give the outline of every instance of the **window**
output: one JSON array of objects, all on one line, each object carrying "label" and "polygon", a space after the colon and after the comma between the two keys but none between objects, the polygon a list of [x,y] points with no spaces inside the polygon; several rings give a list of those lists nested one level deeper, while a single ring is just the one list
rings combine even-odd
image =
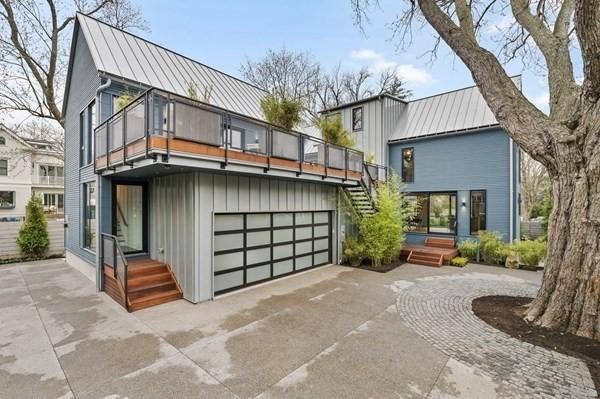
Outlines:
[{"label": "window", "polygon": [[402,160],[401,169],[402,181],[407,183],[414,182],[414,148],[403,148],[402,151]]},{"label": "window", "polygon": [[456,193],[433,193],[427,193],[407,194],[406,198],[409,215],[405,231],[419,233],[452,234],[456,234],[457,229],[456,214]]},{"label": "window", "polygon": [[15,206],[15,192],[13,191],[0,191],[0,209],[7,209],[14,208]]},{"label": "window", "polygon": [[94,140],[94,129],[96,126],[96,105],[94,100],[80,113],[80,142],[81,146],[80,151],[80,166],[85,166],[91,163],[92,159]]},{"label": "window", "polygon": [[363,110],[362,106],[357,108],[353,108],[352,111],[352,130],[355,131],[359,131],[363,129]]},{"label": "window", "polygon": [[0,136],[0,145],[4,145],[6,144],[6,140],[4,136]]},{"label": "window", "polygon": [[470,198],[470,234],[474,235],[478,233],[479,231],[486,230],[486,192],[482,190],[477,191],[471,191]]},{"label": "window", "polygon": [[95,183],[83,183],[83,247],[95,251],[96,247],[96,198]]},{"label": "window", "polygon": [[8,160],[4,159],[0,159],[0,176],[8,176]]},{"label": "window", "polygon": [[409,232],[427,233],[428,225],[428,214],[429,210],[428,203],[429,198],[427,194],[419,194],[415,195],[406,195],[406,199],[409,211],[406,229],[405,230]]}]

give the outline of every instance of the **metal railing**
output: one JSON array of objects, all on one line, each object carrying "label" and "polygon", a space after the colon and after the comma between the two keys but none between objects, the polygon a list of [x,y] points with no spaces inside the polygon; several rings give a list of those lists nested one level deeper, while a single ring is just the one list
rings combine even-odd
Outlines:
[{"label": "metal railing", "polygon": [[[96,171],[125,164],[141,155],[139,151],[128,155],[128,144],[145,139],[144,156],[149,157],[152,150],[149,145],[149,137],[153,136],[166,138],[166,159],[171,155],[170,140],[172,138],[223,148],[225,154],[224,165],[228,163],[231,151],[251,153],[267,157],[270,169],[270,158],[275,157],[298,162],[302,174],[302,162],[325,167],[324,173],[327,177],[327,168],[344,171],[344,178],[348,177],[348,172],[363,173],[363,153],[354,149],[338,146],[315,137],[295,131],[289,131],[279,127],[214,106],[202,103],[182,96],[157,89],[149,89],[121,110],[113,115],[95,129],[95,138],[94,159],[107,159],[101,166],[94,162]],[[113,161],[110,154],[118,154],[117,159]]]},{"label": "metal railing", "polygon": [[387,181],[388,172],[386,167],[380,165],[364,162],[363,176],[362,177],[361,182],[363,186],[373,200],[376,198],[376,188],[378,183],[383,181]]},{"label": "metal railing", "polygon": [[127,260],[119,244],[118,239],[116,236],[106,233],[101,233],[100,261],[103,270],[106,265],[113,269],[113,276],[121,286],[123,288],[124,296],[124,307],[129,311],[128,300],[128,265]]}]

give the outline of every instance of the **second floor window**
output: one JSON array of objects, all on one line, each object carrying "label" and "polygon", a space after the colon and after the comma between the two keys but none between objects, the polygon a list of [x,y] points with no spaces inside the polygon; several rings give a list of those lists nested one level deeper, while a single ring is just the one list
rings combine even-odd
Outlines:
[{"label": "second floor window", "polygon": [[403,148],[402,151],[402,181],[407,183],[414,182],[414,148]]},{"label": "second floor window", "polygon": [[13,191],[0,191],[0,209],[10,209],[15,207],[15,192]]},{"label": "second floor window", "polygon": [[4,145],[6,144],[6,140],[4,136],[0,136],[0,145]]},{"label": "second floor window", "polygon": [[80,113],[80,166],[85,166],[91,163],[92,159],[94,140],[94,136],[93,132],[96,125],[96,105],[94,100]]},{"label": "second floor window", "polygon": [[353,108],[352,111],[352,130],[355,131],[359,131],[363,129],[363,110],[362,106],[357,108]]},{"label": "second floor window", "polygon": [[8,160],[4,159],[0,159],[0,176],[8,176]]}]

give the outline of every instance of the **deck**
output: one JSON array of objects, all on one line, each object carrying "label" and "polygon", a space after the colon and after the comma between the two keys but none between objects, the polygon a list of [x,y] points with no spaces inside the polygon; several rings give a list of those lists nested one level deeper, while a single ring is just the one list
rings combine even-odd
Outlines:
[{"label": "deck", "polygon": [[407,261],[413,263],[429,266],[439,267],[443,265],[449,265],[452,259],[460,254],[459,253],[455,245],[455,241],[453,238],[437,237],[427,237],[424,245],[407,244],[402,247],[401,256],[407,257]]}]

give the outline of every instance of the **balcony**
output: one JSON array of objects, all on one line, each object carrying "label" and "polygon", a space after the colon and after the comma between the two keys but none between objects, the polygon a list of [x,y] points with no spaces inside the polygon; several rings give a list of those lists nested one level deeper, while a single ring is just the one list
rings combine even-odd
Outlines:
[{"label": "balcony", "polygon": [[62,176],[48,176],[32,175],[33,185],[42,186],[64,186],[64,177]]},{"label": "balcony", "polygon": [[[95,129],[95,144],[94,165],[96,173],[107,174],[129,171],[146,160],[158,161],[166,164],[208,167],[219,169],[243,170],[247,173],[255,173],[281,175],[287,173],[291,176],[318,178],[332,182],[359,182],[367,173],[362,152],[352,149],[338,146],[299,132],[290,131],[216,107],[204,104],[181,96],[151,88]],[[211,164],[194,162],[183,163],[182,159],[212,161]]]}]

